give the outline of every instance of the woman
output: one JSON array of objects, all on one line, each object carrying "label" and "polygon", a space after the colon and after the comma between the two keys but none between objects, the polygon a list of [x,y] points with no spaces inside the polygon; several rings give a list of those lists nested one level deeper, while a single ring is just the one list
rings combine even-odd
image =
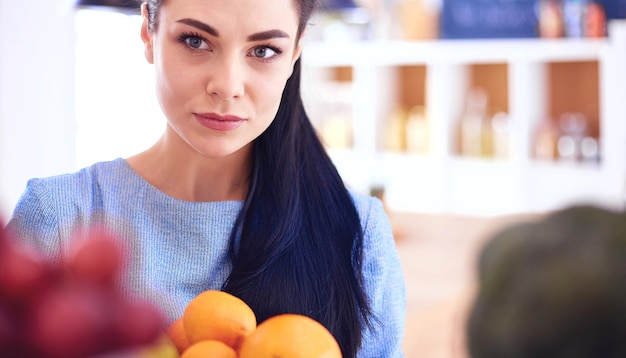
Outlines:
[{"label": "woman", "polygon": [[73,174],[30,180],[8,226],[15,234],[51,255],[63,254],[74,231],[102,222],[118,233],[135,253],[128,287],[147,295],[156,293],[172,318],[180,316],[188,301],[205,289],[221,289],[244,299],[254,310],[259,321],[280,313],[293,312],[308,315],[325,325],[336,336],[345,357],[400,357],[404,324],[404,283],[388,220],[379,200],[348,192],[322,146],[304,110],[300,94],[300,55],[305,27],[317,4],[312,0],[150,0],[142,5],[143,24],[141,30],[147,60],[155,67],[158,100],[168,121],[164,134],[150,149],[129,158],[98,163]]}]

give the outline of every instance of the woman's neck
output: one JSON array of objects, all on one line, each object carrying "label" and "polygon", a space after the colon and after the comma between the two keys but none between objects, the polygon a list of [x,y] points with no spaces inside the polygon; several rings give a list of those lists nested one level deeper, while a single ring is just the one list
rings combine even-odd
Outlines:
[{"label": "woman's neck", "polygon": [[251,164],[251,144],[228,156],[217,158],[211,158],[201,155],[186,144],[180,146],[174,143],[164,135],[150,149],[126,159],[128,164],[143,178],[152,185],[168,195],[181,200],[195,202],[207,202],[241,200],[245,199],[248,189]]}]

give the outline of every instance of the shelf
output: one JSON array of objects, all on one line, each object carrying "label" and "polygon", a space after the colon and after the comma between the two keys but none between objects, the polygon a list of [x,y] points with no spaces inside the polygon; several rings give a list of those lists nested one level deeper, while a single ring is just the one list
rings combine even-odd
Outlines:
[{"label": "shelf", "polygon": [[620,200],[607,194],[607,187],[616,187],[619,177],[612,175],[599,165],[585,165],[555,162],[543,163],[534,161],[523,164],[502,160],[455,157],[441,158],[425,155],[404,155],[396,153],[378,153],[374,155],[360,155],[344,150],[329,150],[330,154],[344,179],[352,189],[366,193],[372,185],[381,185],[386,188],[385,197],[394,209],[401,211],[424,212],[449,212],[485,216],[526,212],[541,212],[582,201],[604,203]]},{"label": "shelf", "polygon": [[[623,208],[626,183],[626,104],[622,97],[626,90],[626,21],[610,23],[611,37],[604,39],[557,39],[395,41],[307,43],[303,52],[305,93],[315,100],[307,101],[314,114],[328,107],[323,100],[337,87],[346,89],[342,121],[349,123],[353,140],[347,149],[328,149],[347,186],[365,193],[374,185],[384,185],[389,207],[400,211],[460,213],[474,215],[490,215],[546,211],[581,202]],[[596,140],[600,149],[599,161],[591,163],[536,160],[533,154],[535,130],[546,121],[557,126],[562,113],[581,113],[590,120],[587,135]],[[459,122],[472,88],[482,88],[490,99],[484,126],[495,113],[507,115],[509,126],[505,137],[498,136],[498,143],[507,142],[497,158],[487,158],[488,151],[466,156],[460,156]],[[413,137],[423,139],[427,146],[420,146],[417,153],[402,151],[405,135],[399,130],[398,107],[406,111],[415,107],[419,113],[413,122]],[[395,144],[388,138],[400,138]]]},{"label": "shelf", "polygon": [[421,41],[374,41],[352,42],[306,42],[302,55],[305,65],[315,67],[368,66],[391,66],[425,64],[472,64],[485,63],[534,62],[583,61],[598,60],[609,43],[607,39],[521,39],[499,40],[443,40]]}]

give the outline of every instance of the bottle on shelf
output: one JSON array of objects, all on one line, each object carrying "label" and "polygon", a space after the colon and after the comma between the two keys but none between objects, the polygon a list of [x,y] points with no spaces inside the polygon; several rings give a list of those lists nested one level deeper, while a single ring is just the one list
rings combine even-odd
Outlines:
[{"label": "bottle on shelf", "polygon": [[439,38],[439,23],[440,11],[437,2],[440,0],[398,0],[395,9],[395,17],[399,20],[402,31],[402,37],[407,40],[427,40]]},{"label": "bottle on shelf", "polygon": [[561,115],[560,122],[560,130],[561,134],[558,140],[557,146],[558,150],[559,160],[565,162],[578,162],[581,158],[581,143],[583,139],[588,136],[587,129],[588,126],[586,117],[582,113],[576,112],[566,112]]},{"label": "bottle on shelf", "polygon": [[338,149],[346,149],[352,147],[352,132],[351,117],[345,112],[336,112],[325,118],[321,127],[321,135],[325,143],[329,148]]},{"label": "bottle on shelf", "polygon": [[564,36],[564,21],[562,8],[562,4],[560,0],[540,0],[539,5],[539,36],[542,38],[560,38]]},{"label": "bottle on shelf", "polygon": [[606,37],[606,14],[604,8],[601,4],[596,1],[592,1],[587,4],[585,11],[584,22],[584,33],[585,37],[591,38],[595,38]]},{"label": "bottle on shelf", "polygon": [[324,81],[319,84],[323,89],[321,96],[311,96],[311,104],[308,108],[309,113],[316,128],[326,147],[333,149],[347,149],[353,147],[353,118],[352,85],[350,82],[331,81]]},{"label": "bottle on shelf", "polygon": [[481,139],[480,155],[481,157],[490,158],[494,157],[494,133],[492,125],[492,118],[485,114],[481,128],[481,136],[480,141]]},{"label": "bottle on shelf", "polygon": [[417,104],[410,109],[406,123],[406,149],[407,153],[416,154],[424,154],[428,153],[429,147],[429,127],[426,115],[425,107]]},{"label": "bottle on shelf", "polygon": [[559,137],[559,133],[557,128],[549,118],[547,118],[539,122],[534,132],[532,143],[532,157],[537,160],[542,161],[554,161],[557,157],[557,142]]},{"label": "bottle on shelf", "polygon": [[564,162],[573,163],[577,161],[577,155],[578,151],[577,144],[575,140],[572,136],[566,134],[562,134],[558,139],[557,148],[559,161]]},{"label": "bottle on shelf", "polygon": [[491,118],[493,158],[505,159],[509,156],[510,134],[510,118],[507,112],[501,111],[497,111]]},{"label": "bottle on shelf", "polygon": [[477,87],[473,87],[468,91],[465,108],[460,119],[460,154],[464,156],[475,157],[479,157],[483,155],[483,126],[486,118],[487,104],[487,93],[483,88]]},{"label": "bottle on shelf", "polygon": [[385,122],[384,123],[384,127],[383,150],[391,152],[405,152],[406,148],[406,136],[407,116],[407,112],[403,106],[396,105]]},{"label": "bottle on shelf", "polygon": [[600,147],[599,142],[596,138],[589,136],[585,136],[581,141],[580,147],[581,157],[581,162],[588,164],[598,164],[600,160]]},{"label": "bottle on shelf", "polygon": [[589,0],[564,0],[563,5],[563,18],[564,22],[565,36],[569,38],[581,38],[584,34],[584,22],[585,12]]}]

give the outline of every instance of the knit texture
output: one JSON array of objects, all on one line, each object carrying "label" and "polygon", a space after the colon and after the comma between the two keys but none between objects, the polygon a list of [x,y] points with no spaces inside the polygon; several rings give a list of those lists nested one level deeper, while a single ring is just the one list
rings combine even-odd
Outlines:
[{"label": "knit texture", "polygon": [[[121,157],[112,161],[98,163],[74,173],[30,180],[6,228],[23,242],[37,250],[50,260],[67,255],[70,241],[77,231],[95,224],[103,224],[117,234],[124,249],[131,253],[122,286],[131,294],[137,294],[151,299],[162,307],[171,320],[181,316],[188,302],[199,293],[208,289],[220,289],[227,278],[232,266],[228,256],[229,236],[243,204],[239,201],[207,202],[188,202],[170,197],[141,178]],[[379,199],[351,192],[364,229],[364,261],[363,270],[366,291],[377,319],[374,331],[366,330],[358,357],[403,357],[401,349],[405,319],[405,284],[389,221]]]}]

